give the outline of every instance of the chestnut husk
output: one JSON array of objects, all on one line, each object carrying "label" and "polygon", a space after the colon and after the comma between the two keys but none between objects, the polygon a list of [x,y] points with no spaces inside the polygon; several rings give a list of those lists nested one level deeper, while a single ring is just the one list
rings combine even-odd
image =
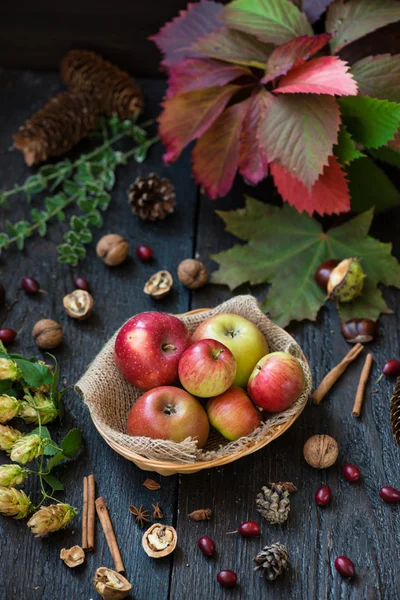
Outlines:
[{"label": "chestnut husk", "polygon": [[341,324],[341,332],[348,343],[368,343],[372,341],[376,338],[378,331],[378,326],[376,322],[366,318],[354,318]]}]

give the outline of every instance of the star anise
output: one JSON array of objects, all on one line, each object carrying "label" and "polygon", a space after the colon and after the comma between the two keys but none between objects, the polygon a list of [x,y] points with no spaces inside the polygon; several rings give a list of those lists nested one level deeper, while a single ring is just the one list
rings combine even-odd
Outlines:
[{"label": "star anise", "polygon": [[132,505],[130,507],[129,505],[129,510],[135,517],[135,521],[142,527],[144,527],[145,523],[150,521],[149,517],[149,513],[148,511],[144,509],[143,505],[141,505],[138,509],[136,506]]}]

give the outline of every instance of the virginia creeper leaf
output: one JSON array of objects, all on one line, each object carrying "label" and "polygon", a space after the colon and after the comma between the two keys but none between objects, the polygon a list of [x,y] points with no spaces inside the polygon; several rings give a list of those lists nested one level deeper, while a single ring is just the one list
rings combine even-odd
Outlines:
[{"label": "virginia creeper leaf", "polygon": [[351,198],[351,206],[353,210],[360,212],[374,206],[379,212],[400,204],[400,193],[393,184],[383,170],[368,157],[357,159],[347,167],[347,171],[349,182],[349,187]]},{"label": "virginia creeper leaf", "polygon": [[281,208],[266,205],[247,196],[245,208],[227,212],[217,211],[226,223],[226,229],[247,242],[243,245],[238,245],[211,257],[221,266],[212,276],[212,282],[228,285],[232,289],[245,282],[256,284],[267,282],[272,284],[263,306],[264,310],[269,311],[274,321],[281,326],[286,326],[291,320],[316,319],[320,307],[324,304],[326,295],[314,282],[314,273],[318,265],[330,258],[342,259],[351,256],[359,256],[367,276],[364,293],[349,306],[344,307],[341,315],[344,320],[351,309],[352,317],[378,318],[379,314],[389,310],[377,287],[378,282],[400,287],[400,265],[391,254],[391,244],[384,244],[368,235],[374,211],[366,212],[340,226],[324,232],[321,225],[305,213],[299,214],[295,209],[285,205]]},{"label": "virginia creeper leaf", "polygon": [[223,8],[220,3],[207,0],[202,0],[199,2],[193,3],[189,3],[186,10],[181,10],[178,16],[163,26],[158,33],[148,39],[155,42],[159,49],[164,55],[164,59],[161,64],[165,67],[170,67],[178,62],[183,58],[199,56],[197,52],[191,49],[193,42],[214,30],[217,26],[221,25],[220,16]]},{"label": "virginia creeper leaf", "polygon": [[400,152],[396,151],[389,147],[384,146],[377,149],[369,149],[369,154],[380,161],[395,167],[400,168]]},{"label": "virginia creeper leaf", "polygon": [[394,102],[400,102],[400,54],[395,55],[385,54],[380,55],[368,56],[358,61],[351,66],[351,71],[358,84],[360,95],[373,97]]},{"label": "virginia creeper leaf", "polygon": [[164,159],[167,163],[172,163],[177,159],[185,146],[191,141],[201,136],[220,115],[235,92],[239,90],[240,86],[228,85],[222,88],[216,87],[191,91],[180,94],[172,98],[168,98],[162,103],[163,111],[158,118],[160,136],[167,149]]},{"label": "virginia creeper leaf", "polygon": [[334,153],[342,165],[349,165],[352,161],[365,155],[358,150],[353,140],[347,130],[344,124],[342,122],[339,132],[337,145],[334,148]]},{"label": "virginia creeper leaf", "polygon": [[239,77],[244,76],[252,76],[251,71],[245,67],[212,59],[189,58],[181,61],[170,69],[169,74],[169,78],[168,97],[184,92],[217,86],[222,86]]},{"label": "virginia creeper leaf", "polygon": [[396,22],[400,19],[400,3],[393,0],[337,0],[329,7],[326,20],[326,30],[334,35],[330,43],[332,53],[337,53],[348,44],[386,25]]},{"label": "virginia creeper leaf", "polygon": [[332,2],[334,0],[292,0],[301,10],[305,12],[310,22],[313,23],[318,20]]},{"label": "virginia creeper leaf", "polygon": [[300,181],[284,168],[275,162],[271,164],[271,172],[276,186],[283,199],[296,208],[300,212],[305,211],[311,215],[315,212],[319,214],[338,214],[350,210],[350,198],[346,178],[335,156],[330,156],[328,165],[324,167],[323,173],[314,183],[310,190]]},{"label": "virginia creeper leaf", "polygon": [[400,126],[400,104],[365,96],[340,98],[340,104],[343,121],[351,135],[358,142],[368,148],[376,148],[385,144],[393,139]]},{"label": "virginia creeper leaf", "polygon": [[264,69],[266,61],[272,50],[272,46],[261,42],[252,36],[242,32],[225,28],[221,28],[194,43],[192,47],[199,53],[205,56],[241,65],[245,65],[254,67]]},{"label": "virginia creeper leaf", "polygon": [[231,28],[247,32],[268,43],[281,44],[302,35],[312,35],[313,31],[304,14],[293,4],[288,0],[233,0],[224,9],[221,16],[222,20]]},{"label": "virginia creeper leaf", "polygon": [[348,96],[357,94],[357,85],[350,72],[348,64],[336,57],[329,57],[327,56],[313,59],[297,67],[292,68],[287,75],[280,79],[278,87],[273,91],[276,93],[309,93],[335,95],[344,95]]},{"label": "virginia creeper leaf", "polygon": [[247,110],[243,122],[240,140],[240,146],[239,169],[243,177],[250,183],[255,185],[266,177],[268,170],[268,158],[259,140],[260,134],[260,128],[271,102],[272,95],[262,87],[257,92],[252,95],[249,100],[247,106]]},{"label": "virginia creeper leaf", "polygon": [[281,94],[273,99],[261,128],[260,140],[270,161],[278,160],[280,164],[293,174],[308,187],[312,186],[322,172],[324,167],[328,162],[328,157],[332,154],[333,146],[337,141],[340,119],[340,112],[335,98],[328,96],[323,96],[304,94],[294,96]]}]

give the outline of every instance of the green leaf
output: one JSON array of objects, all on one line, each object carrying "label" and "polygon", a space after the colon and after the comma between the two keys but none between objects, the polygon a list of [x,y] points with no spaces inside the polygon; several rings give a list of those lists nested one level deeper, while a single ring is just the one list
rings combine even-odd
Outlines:
[{"label": "green leaf", "polygon": [[240,30],[251,34],[265,42],[277,44],[282,44],[302,35],[313,35],[313,31],[305,15],[292,3],[288,0],[234,0],[225,7],[222,13],[222,19],[230,28]]},{"label": "green leaf", "polygon": [[28,177],[25,182],[25,189],[31,194],[35,194],[39,193],[44,190],[47,186],[46,181],[41,172],[38,173],[38,174]]},{"label": "green leaf", "polygon": [[400,104],[394,103],[365,96],[358,96],[354,97],[341,97],[340,104],[343,121],[353,138],[367,148],[377,148],[384,145],[389,141],[393,139],[400,126]]},{"label": "green leaf", "polygon": [[111,190],[113,187],[115,183],[115,175],[113,170],[108,170],[103,173],[102,180],[104,183],[104,185],[107,190]]},{"label": "green leaf", "polygon": [[63,491],[64,487],[62,483],[55,476],[51,474],[46,474],[48,475],[42,475],[42,477],[47,484],[55,491]]},{"label": "green leaf", "polygon": [[375,205],[377,211],[382,211],[386,209],[400,204],[400,193],[393,184],[383,170],[368,157],[364,157],[355,161],[348,166],[347,170],[351,200],[351,206],[354,211],[361,212]]},{"label": "green leaf", "polygon": [[8,380],[0,380],[0,395],[6,394],[11,387],[13,383],[12,381]]},{"label": "green leaf", "polygon": [[293,208],[285,204],[282,208],[269,206],[250,198],[246,198],[246,208],[238,210],[218,213],[226,223],[227,229],[242,239],[249,240],[245,245],[238,245],[211,257],[219,264],[219,268],[212,276],[212,282],[227,285],[232,289],[245,282],[252,284],[271,283],[268,295],[262,306],[279,326],[286,326],[291,320],[316,319],[319,308],[324,304],[326,295],[314,282],[314,273],[319,264],[331,258],[343,259],[352,256],[360,257],[367,276],[367,282],[364,293],[352,303],[353,316],[364,317],[367,311],[376,318],[380,312],[387,312],[388,308],[377,292],[378,283],[400,287],[400,265],[391,254],[392,244],[384,244],[367,235],[374,215],[372,211],[366,212],[343,224],[324,233],[320,224],[305,213],[300,214]]},{"label": "green leaf", "polygon": [[68,459],[74,458],[82,446],[82,433],[80,429],[75,428],[70,430],[62,442],[61,447],[64,454]]},{"label": "green leaf", "polygon": [[40,364],[36,362],[31,362],[27,360],[23,359],[16,358],[14,359],[21,371],[23,380],[30,386],[38,388],[42,385],[48,385],[52,383],[53,377],[51,373],[48,368],[44,365]]},{"label": "green leaf", "polygon": [[64,452],[59,452],[53,456],[47,463],[47,470],[50,471],[58,464],[63,461],[69,459],[62,453]]},{"label": "green leaf", "polygon": [[70,180],[66,180],[63,184],[63,190],[68,196],[72,196],[78,194],[80,191],[80,187]]},{"label": "green leaf", "polygon": [[40,427],[38,426],[29,433],[34,434],[42,435],[41,436],[42,438],[52,440],[50,432],[47,427],[43,426]]},{"label": "green leaf", "polygon": [[387,54],[381,54],[383,55],[369,56],[358,61],[351,66],[351,72],[357,81],[360,95],[373,97],[384,100],[400,103],[400,54],[393,55]]},{"label": "green leaf", "polygon": [[89,224],[96,227],[100,228],[103,224],[103,218],[100,212],[96,210],[88,214],[87,215],[87,219]]},{"label": "green leaf", "polygon": [[46,444],[43,454],[46,456],[53,456],[57,454],[58,454],[59,450],[58,448],[50,444],[48,444],[47,446]]},{"label": "green leaf", "polygon": [[111,199],[111,195],[105,192],[99,193],[96,197],[97,204],[100,209],[104,211],[108,208]]},{"label": "green leaf", "polygon": [[74,255],[78,260],[81,259],[85,258],[86,254],[86,250],[84,246],[82,244],[78,243],[77,243],[72,246],[72,250]]},{"label": "green leaf", "polygon": [[400,4],[391,0],[337,0],[329,7],[326,19],[326,30],[334,36],[330,43],[331,47],[332,53],[337,53],[348,44],[386,25],[396,22],[400,19]]},{"label": "green leaf", "polygon": [[9,236],[5,233],[0,233],[0,249],[7,248],[8,244]]},{"label": "green leaf", "polygon": [[392,166],[400,168],[400,152],[388,147],[381,147],[377,149],[370,149],[369,154],[380,161],[388,164]]},{"label": "green leaf", "polygon": [[354,142],[347,130],[344,124],[342,124],[339,131],[338,139],[338,143],[334,148],[334,152],[337,157],[342,165],[348,165],[354,160],[361,157],[366,156],[359,151],[356,147]]},{"label": "green leaf", "polygon": [[74,215],[74,216],[71,217],[70,224],[71,227],[74,231],[79,232],[86,228],[86,219],[82,218],[83,217],[78,217]]}]

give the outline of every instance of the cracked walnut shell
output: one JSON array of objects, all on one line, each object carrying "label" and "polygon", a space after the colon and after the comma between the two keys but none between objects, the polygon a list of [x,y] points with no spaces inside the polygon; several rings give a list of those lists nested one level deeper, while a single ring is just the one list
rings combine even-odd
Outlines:
[{"label": "cracked walnut shell", "polygon": [[304,457],[307,463],[314,468],[323,469],[332,466],[337,460],[339,450],[337,442],[331,437],[327,435],[314,435],[307,440],[303,448]]},{"label": "cracked walnut shell", "polygon": [[178,277],[179,281],[189,289],[196,289],[205,285],[208,281],[208,272],[204,264],[198,260],[192,259],[185,259],[179,264],[177,272]]},{"label": "cracked walnut shell", "polygon": [[72,293],[66,295],[63,300],[64,309],[70,317],[76,319],[83,320],[89,317],[92,311],[93,306],[94,302],[92,297],[87,291],[79,289],[75,289]]},{"label": "cracked walnut shell", "polygon": [[60,558],[64,561],[67,566],[71,568],[74,568],[82,564],[85,560],[85,554],[83,550],[80,546],[76,545],[69,549],[63,548],[60,553]]},{"label": "cracked walnut shell", "polygon": [[142,545],[147,555],[153,558],[160,558],[168,555],[175,550],[177,542],[177,534],[175,529],[171,526],[164,525],[159,523],[154,523],[144,534],[142,540]]},{"label": "cracked walnut shell", "polygon": [[129,247],[128,243],[124,237],[118,234],[107,234],[98,241],[96,248],[96,252],[99,258],[108,266],[117,266],[124,262],[128,256],[129,252]]},{"label": "cracked walnut shell", "polygon": [[173,279],[171,274],[167,270],[163,270],[154,274],[146,283],[144,287],[144,292],[148,295],[155,299],[160,299],[166,296],[170,291],[173,285]]},{"label": "cracked walnut shell", "polygon": [[103,598],[105,600],[121,600],[127,596],[132,588],[132,587],[129,581],[119,573],[111,569],[101,567],[96,570],[95,576],[93,581],[95,589]]}]

